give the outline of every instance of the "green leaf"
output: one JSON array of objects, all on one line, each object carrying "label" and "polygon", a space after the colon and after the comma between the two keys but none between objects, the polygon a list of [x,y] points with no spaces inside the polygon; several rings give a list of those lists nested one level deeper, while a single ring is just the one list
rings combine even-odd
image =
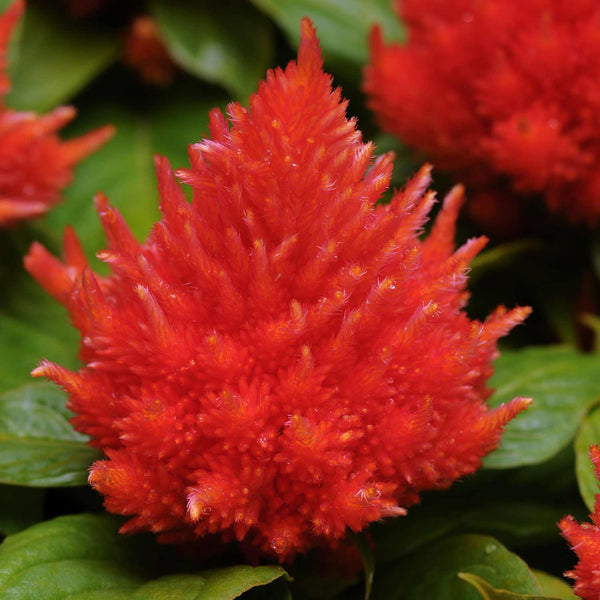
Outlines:
[{"label": "green leaf", "polygon": [[304,17],[309,17],[316,26],[326,63],[353,80],[360,80],[362,71],[369,58],[368,43],[368,36],[372,26],[377,23],[382,27],[386,41],[401,41],[405,38],[404,30],[392,8],[393,3],[388,0],[371,0],[367,3],[362,0],[252,0],[253,3],[267,14],[282,28],[294,46],[298,47],[300,36],[300,20]]},{"label": "green leaf", "polygon": [[516,396],[531,396],[534,401],[532,405],[508,424],[502,438],[501,446],[483,461],[486,468],[502,469],[541,463],[555,455],[573,439],[581,421],[588,408],[600,395],[597,378],[598,370],[598,357],[583,355],[568,347],[540,347],[511,352],[504,352],[495,364],[495,373],[489,384],[497,390],[489,402],[493,408],[509,401]]},{"label": "green leaf", "polygon": [[5,600],[104,600],[108,598],[122,600],[230,600],[255,587],[269,584],[286,574],[279,566],[251,567],[244,565],[189,574],[166,575],[150,580],[150,573],[156,574],[157,567],[149,562],[148,553],[133,540],[117,535],[114,519],[103,515],[84,514],[61,517],[38,524],[20,533],[8,537],[0,547],[0,596]]},{"label": "green leaf", "polygon": [[600,444],[600,408],[596,408],[587,415],[583,422],[575,440],[575,449],[576,471],[577,480],[580,493],[586,505],[591,512],[594,508],[595,497],[599,492],[599,483],[595,476],[594,469],[588,454],[590,446],[594,444]]},{"label": "green leaf", "polygon": [[248,590],[258,586],[266,585],[283,576],[286,572],[280,567],[252,567],[243,565],[213,570],[194,575],[177,575],[167,576],[143,585],[131,596],[132,600],[165,600],[173,598],[179,600],[232,600]]},{"label": "green leaf", "polygon": [[223,0],[219,2],[190,2],[186,0],[153,0],[152,12],[160,29],[166,47],[175,62],[189,72],[212,83],[221,85],[241,100],[256,91],[258,81],[264,78],[273,57],[273,34],[270,22],[248,3],[242,3],[231,0]]},{"label": "green leaf", "polygon": [[478,600],[479,595],[473,587],[458,577],[460,572],[468,572],[481,576],[496,588],[508,590],[522,594],[540,594],[540,588],[535,578],[525,563],[517,556],[509,551],[494,538],[476,535],[459,535],[434,542],[400,561],[386,566],[386,571],[380,570],[373,588],[372,600]]},{"label": "green leaf", "polygon": [[98,457],[98,453],[87,445],[87,437],[75,432],[69,422],[71,414],[65,407],[66,399],[65,394],[54,385],[47,383],[36,383],[0,395],[0,482],[5,483],[37,487],[44,486],[69,486],[86,484],[88,467]]},{"label": "green leaf", "polygon": [[91,28],[89,24],[85,25],[67,20],[56,7],[49,4],[31,2],[27,4],[22,32],[18,43],[12,46],[9,58],[9,74],[11,81],[11,89],[7,96],[6,102],[11,108],[44,112],[60,104],[67,102],[100,72],[106,68],[117,56],[119,44],[117,36]]},{"label": "green leaf", "polygon": [[132,561],[124,544],[120,542],[112,519],[105,516],[75,515],[56,519],[37,524],[17,534],[7,537],[0,547],[0,597],[6,600],[41,600],[62,599],[74,594],[91,590],[104,590],[105,595],[112,588],[134,589],[143,581],[139,573],[133,571]]},{"label": "green leaf", "polygon": [[3,233],[0,237],[0,285],[4,291],[0,310],[0,392],[12,389],[33,382],[30,373],[43,356],[50,356],[71,369],[77,366],[77,337],[72,327],[68,322],[63,308],[38,285],[22,268],[22,258],[31,243],[29,227],[21,227],[18,232]]},{"label": "green leaf", "polygon": [[551,542],[556,539],[557,531],[556,523],[568,512],[568,507],[556,507],[540,502],[520,501],[486,502],[475,498],[469,506],[468,499],[463,497],[449,498],[447,492],[443,498],[435,498],[431,495],[421,504],[410,509],[405,517],[390,519],[374,525],[371,529],[375,542],[375,556],[377,564],[394,562],[435,540],[450,534],[465,533],[477,533],[490,535],[498,539],[501,543],[514,547]]},{"label": "green leaf", "polygon": [[471,573],[459,573],[459,577],[476,588],[483,600],[557,600],[548,596],[537,594],[521,594],[501,589],[496,589],[483,578]]},{"label": "green leaf", "polygon": [[29,296],[26,291],[30,286],[22,288],[24,305],[37,298],[41,301],[37,304],[38,316],[31,320],[0,312],[0,391],[5,391],[31,382],[30,372],[45,355],[72,369],[76,365],[77,339],[74,332],[67,322],[63,309],[55,301],[41,290]]},{"label": "green leaf", "polygon": [[562,600],[577,600],[577,599],[570,585],[563,580],[557,577],[541,571],[533,569],[532,571],[540,585],[542,593],[548,596]]}]

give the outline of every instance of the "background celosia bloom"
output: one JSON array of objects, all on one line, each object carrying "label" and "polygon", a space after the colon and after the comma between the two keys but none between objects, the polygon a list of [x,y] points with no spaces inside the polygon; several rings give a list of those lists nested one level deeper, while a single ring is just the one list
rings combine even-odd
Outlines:
[{"label": "background celosia bloom", "polygon": [[174,79],[175,73],[175,66],[165,48],[155,21],[149,16],[143,15],[135,18],[132,22],[126,34],[124,44],[123,59],[126,64],[137,71],[142,79],[148,83],[160,85],[166,85]]},{"label": "background celosia bloom", "polygon": [[[574,569],[564,574],[575,581],[574,591],[577,595],[585,600],[595,600],[600,597],[600,494],[595,497],[594,511],[590,516],[592,523],[586,523],[578,524],[572,516],[567,516],[560,521],[559,526],[563,535],[576,553],[579,560]],[[600,449],[596,446],[591,446],[589,454],[594,466],[596,478],[600,480]]]},{"label": "background celosia bloom", "polygon": [[62,142],[55,133],[75,116],[75,110],[70,107],[59,107],[43,117],[30,112],[17,112],[5,106],[4,97],[10,86],[6,71],[6,52],[11,31],[23,12],[23,2],[17,1],[0,18],[0,226],[7,226],[24,219],[28,219],[42,215],[60,200],[59,191],[71,182],[73,166],[111,138],[112,127],[103,127],[78,138]]},{"label": "background celosia bloom", "polygon": [[157,160],[162,218],[142,246],[132,236],[121,216],[100,196],[96,203],[108,240],[108,249],[98,255],[114,272],[105,279],[92,274],[72,232],[66,233],[64,265],[36,243],[25,260],[27,268],[49,292],[65,304],[82,336],[80,357],[85,366],[76,374],[45,360],[33,374],[50,378],[69,391],[76,429],[87,433],[108,458],[94,464],[89,478],[112,512],[133,516],[122,531],[152,530],[173,541],[214,532],[279,555],[282,561],[315,545],[333,543],[349,529],[358,530],[381,517],[402,514],[423,489],[444,488],[479,466],[483,456],[497,447],[504,424],[530,402],[522,397],[491,412],[485,403],[497,339],[525,317],[529,309],[498,310],[483,323],[470,321],[462,309],[467,299],[465,269],[486,240],[473,238],[453,254],[454,224],[462,196],[459,188],[450,193],[428,239],[420,243],[418,235],[434,200],[427,166],[386,206],[374,206],[391,179],[392,157],[387,154],[372,162],[373,145],[363,143],[354,120],[345,118],[346,103],[324,72],[315,31],[305,19],[297,62],[268,73],[247,109],[234,102],[228,106],[231,127],[218,109],[210,113],[211,137],[190,147],[191,168],[177,173],[195,192],[192,204],[187,202],[164,159]]},{"label": "background celosia bloom", "polygon": [[364,87],[382,126],[427,155],[436,165],[455,172],[475,189],[485,188],[488,200],[493,200],[506,181],[514,193],[543,194],[551,209],[562,211],[571,218],[596,224],[600,216],[600,94],[597,75],[600,70],[600,7],[595,0],[571,2],[539,0],[399,0],[397,7],[410,32],[407,45],[392,44],[385,47],[379,29],[373,30],[371,42],[371,63],[366,70]]}]

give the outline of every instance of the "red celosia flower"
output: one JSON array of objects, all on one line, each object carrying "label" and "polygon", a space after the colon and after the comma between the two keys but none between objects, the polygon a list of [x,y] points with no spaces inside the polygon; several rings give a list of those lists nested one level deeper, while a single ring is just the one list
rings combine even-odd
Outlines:
[{"label": "red celosia flower", "polygon": [[149,83],[162,85],[170,83],[174,78],[175,66],[166,50],[155,21],[150,16],[138,16],[133,21],[126,35],[124,47],[123,59],[126,64],[137,70],[143,80]]},{"label": "red celosia flower", "polygon": [[297,62],[267,74],[247,109],[234,102],[228,108],[231,127],[218,109],[210,113],[211,138],[190,147],[191,168],[177,173],[194,191],[193,203],[187,203],[164,158],[157,161],[162,217],[144,245],[135,240],[120,215],[100,195],[96,203],[108,240],[108,249],[98,254],[114,271],[104,279],[92,274],[72,232],[66,233],[64,265],[36,243],[25,262],[38,281],[68,308],[83,337],[80,356],[85,366],[77,374],[45,360],[33,373],[56,381],[69,393],[74,425],[109,457],[92,466],[90,483],[105,496],[107,510],[133,517],[122,531],[152,530],[168,541],[214,533],[248,542],[285,560],[315,545],[329,543],[384,516],[402,514],[423,489],[443,488],[480,465],[481,457],[497,447],[504,424],[530,402],[521,398],[490,412],[484,401],[497,339],[525,317],[529,309],[498,310],[483,323],[470,321],[462,309],[467,299],[465,269],[486,240],[473,238],[453,254],[454,225],[462,195],[459,187],[449,195],[428,239],[420,243],[418,235],[434,200],[427,166],[386,206],[374,206],[391,179],[392,156],[386,155],[371,163],[373,144],[363,144],[354,120],[345,118],[346,103],[324,73],[316,33],[305,19]]},{"label": "red celosia flower", "polygon": [[[586,523],[578,524],[572,516],[567,516],[560,521],[559,526],[564,536],[577,554],[579,561],[573,570],[564,574],[575,581],[574,592],[584,600],[597,600],[600,596],[600,493],[595,498],[594,512],[590,516],[592,523]],[[596,478],[600,480],[600,449],[596,446],[592,446],[589,452],[595,471]]]},{"label": "red celosia flower", "polygon": [[17,1],[0,18],[0,226],[10,225],[19,220],[33,218],[46,212],[60,200],[59,190],[69,184],[75,164],[103,144],[112,134],[112,127],[101,128],[78,138],[62,142],[55,133],[75,116],[75,110],[70,107],[60,107],[48,114],[40,117],[30,112],[17,112],[6,107],[3,98],[10,85],[5,69],[6,65],[6,50],[11,30],[23,11],[23,2]]},{"label": "red celosia flower", "polygon": [[507,180],[515,193],[543,194],[552,210],[562,210],[573,219],[584,219],[593,224],[600,220],[600,89],[597,82],[600,67],[600,6],[596,0],[561,1],[533,0],[397,0],[397,6],[409,31],[409,44],[384,46],[379,29],[374,29],[371,40],[372,62],[366,70],[365,86],[372,107],[384,127],[423,152],[441,167],[453,171],[475,188],[487,187],[497,190]]}]

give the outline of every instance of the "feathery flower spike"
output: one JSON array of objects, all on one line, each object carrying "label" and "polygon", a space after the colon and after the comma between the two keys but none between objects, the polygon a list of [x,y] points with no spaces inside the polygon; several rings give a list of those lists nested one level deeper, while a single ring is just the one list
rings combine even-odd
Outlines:
[{"label": "feathery flower spike", "polygon": [[[586,523],[578,524],[572,516],[566,516],[560,521],[559,526],[564,536],[578,557],[578,562],[574,569],[564,574],[575,581],[574,592],[584,600],[595,600],[600,597],[600,493],[595,498],[594,510],[590,517],[592,523]],[[589,454],[594,467],[595,476],[600,482],[600,449],[595,445],[590,447]]]},{"label": "feathery flower spike", "polygon": [[0,227],[10,226],[19,221],[40,216],[60,201],[59,191],[71,182],[73,166],[107,141],[113,134],[112,126],[100,128],[81,137],[62,142],[55,133],[75,116],[75,110],[70,107],[60,107],[43,116],[38,116],[31,112],[17,112],[5,106],[4,97],[11,85],[6,72],[6,51],[12,29],[22,14],[24,6],[23,0],[17,0],[0,18]]},{"label": "feathery flower spike", "polygon": [[385,206],[374,206],[391,179],[392,158],[389,154],[372,161],[373,145],[362,141],[354,119],[345,119],[346,103],[325,73],[315,30],[303,19],[298,59],[283,69],[270,70],[246,109],[236,102],[228,105],[229,124],[219,109],[210,112],[210,137],[190,147],[191,167],[176,174],[194,189],[193,202],[188,204],[165,159],[157,159],[162,218],[143,245],[136,242],[119,213],[101,195],[95,201],[109,244],[98,256],[110,265],[113,274],[104,278],[92,274],[71,231],[66,232],[64,264],[35,243],[25,265],[42,286],[66,306],[82,336],[80,356],[84,366],[76,373],[44,360],[33,373],[55,381],[69,393],[74,425],[107,454],[91,468],[90,483],[104,495],[107,510],[132,517],[122,531],[156,531],[167,542],[217,533],[286,560],[316,545],[333,545],[350,530],[358,531],[379,518],[403,514],[424,489],[443,488],[479,467],[482,457],[498,446],[504,425],[530,402],[521,397],[493,411],[485,404],[497,340],[527,315],[529,308],[499,309],[483,323],[469,320],[462,309],[467,299],[465,270],[486,239],[472,239],[453,254],[454,222],[463,196],[460,187],[450,193],[427,241],[418,238],[434,199],[427,165]]},{"label": "feathery flower spike", "polygon": [[[408,43],[384,45],[380,28],[374,28],[371,37],[371,61],[365,72],[364,87],[381,125],[421,152],[440,167],[453,172],[479,194],[479,202],[502,203],[502,194],[542,195],[551,210],[595,226],[600,222],[600,96],[597,75],[600,69],[600,6],[596,0],[561,2],[537,0],[395,0],[409,33]],[[474,212],[484,214],[490,210],[474,206]]]}]

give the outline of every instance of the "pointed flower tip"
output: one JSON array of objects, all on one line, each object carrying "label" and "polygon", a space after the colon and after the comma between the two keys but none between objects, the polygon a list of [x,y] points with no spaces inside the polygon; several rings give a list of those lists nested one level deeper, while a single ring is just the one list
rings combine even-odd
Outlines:
[{"label": "pointed flower tip", "polygon": [[92,135],[95,137],[94,142],[97,143],[98,147],[102,145],[112,139],[116,133],[117,130],[115,126],[111,124],[106,125],[102,126],[92,132],[88,135]]},{"label": "pointed flower tip", "polygon": [[26,6],[26,2],[23,0],[15,0],[8,8],[5,13],[8,17],[9,20],[13,21],[13,23],[21,18],[25,10]]},{"label": "pointed flower tip", "polygon": [[510,402],[503,404],[494,410],[491,414],[493,423],[495,427],[504,427],[508,422],[513,420],[519,413],[527,409],[533,401],[533,399],[520,396],[513,398]]},{"label": "pointed flower tip", "polygon": [[50,373],[52,364],[48,360],[44,359],[30,372],[31,376],[36,378],[41,377],[48,377]]},{"label": "pointed flower tip", "polygon": [[314,45],[318,45],[318,39],[315,26],[314,25],[309,17],[303,17],[301,20],[301,28],[300,32],[301,36],[301,41],[305,43]]},{"label": "pointed flower tip", "polygon": [[103,192],[99,191],[95,195],[93,199],[94,206],[96,210],[100,215],[104,214],[109,211],[111,207],[107,197]]},{"label": "pointed flower tip", "polygon": [[316,70],[320,70],[322,66],[323,62],[320,46],[315,27],[312,22],[308,17],[304,17],[301,21],[301,37],[299,46],[297,63],[299,68],[310,68]]},{"label": "pointed flower tip", "polygon": [[6,10],[3,14],[1,18],[2,26],[6,23],[9,35],[17,21],[21,18],[24,12],[25,8],[25,4],[24,0],[15,0]]},{"label": "pointed flower tip", "polygon": [[154,157],[154,163],[156,171],[159,172],[166,169],[166,168],[170,168],[170,164],[168,160],[165,156],[159,154],[155,154]]},{"label": "pointed flower tip", "polygon": [[[383,34],[381,26],[378,24],[374,24],[371,29],[369,33],[368,40],[370,51],[372,55],[372,58],[378,57],[384,47]],[[369,64],[364,68],[369,70]]]},{"label": "pointed flower tip", "polygon": [[406,516],[409,512],[404,508],[398,506],[394,506],[389,508],[384,511],[383,512],[381,516],[384,517],[393,517]]},{"label": "pointed flower tip", "polygon": [[600,447],[596,444],[594,444],[589,447],[588,453],[595,470],[595,474],[600,484]]},{"label": "pointed flower tip", "polygon": [[522,411],[527,409],[533,402],[533,398],[527,397],[517,397],[511,401],[515,408],[515,414]]}]

